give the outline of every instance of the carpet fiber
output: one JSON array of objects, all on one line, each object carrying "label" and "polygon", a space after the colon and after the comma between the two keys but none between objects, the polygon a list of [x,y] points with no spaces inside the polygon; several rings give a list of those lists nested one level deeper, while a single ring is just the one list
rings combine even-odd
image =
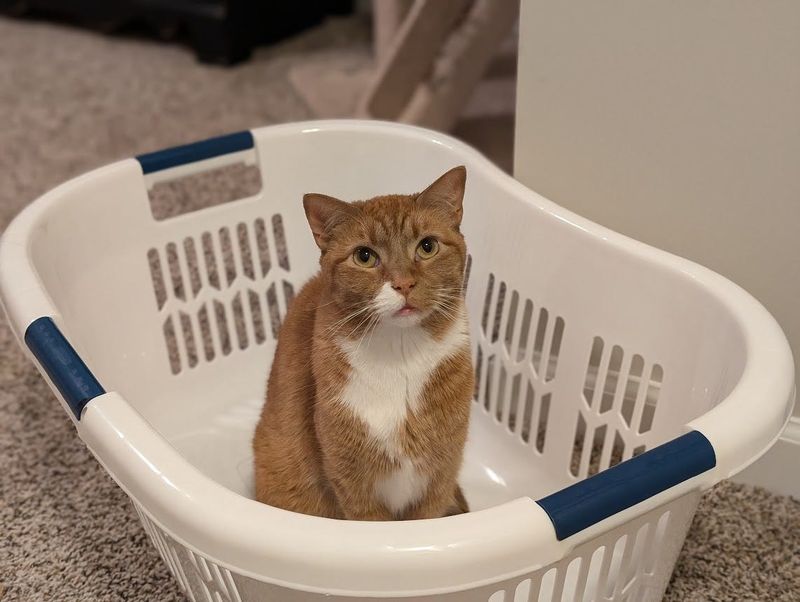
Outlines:
[{"label": "carpet fiber", "polygon": [[[252,61],[231,70],[199,65],[184,48],[131,39],[116,39],[52,25],[0,20],[0,230],[29,201],[66,179],[112,160],[179,143],[259,125],[314,117],[292,88],[288,74],[291,66],[322,50],[349,54],[354,44],[367,44],[364,24],[352,21],[335,21],[281,45],[258,51]],[[183,599],[140,526],[131,505],[78,440],[69,421],[33,367],[24,359],[5,322],[0,321],[0,600],[5,601],[177,601]],[[800,600],[800,502],[739,485],[724,484],[704,497],[666,597],[668,601]]]}]

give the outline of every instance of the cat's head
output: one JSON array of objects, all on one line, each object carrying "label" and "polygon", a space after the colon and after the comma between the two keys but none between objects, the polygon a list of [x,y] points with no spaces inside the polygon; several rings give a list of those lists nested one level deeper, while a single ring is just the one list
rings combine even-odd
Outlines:
[{"label": "cat's head", "polygon": [[461,165],[448,171],[422,192],[417,194],[380,196],[369,200],[349,203],[324,195],[312,193],[304,196],[304,208],[316,242],[320,249],[322,274],[331,297],[355,331],[381,323],[400,327],[443,324],[456,318],[461,308],[462,277],[466,255],[466,249],[460,226],[467,170]]}]

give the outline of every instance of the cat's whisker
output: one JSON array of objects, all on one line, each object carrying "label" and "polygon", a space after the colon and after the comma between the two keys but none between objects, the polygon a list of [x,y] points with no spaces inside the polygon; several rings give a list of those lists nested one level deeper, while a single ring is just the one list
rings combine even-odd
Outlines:
[{"label": "cat's whisker", "polygon": [[460,297],[457,298],[439,294],[435,296],[436,304],[435,309],[442,315],[449,320],[456,320],[459,316],[463,307],[463,303]]},{"label": "cat's whisker", "polygon": [[380,316],[376,315],[376,318],[372,325],[370,332],[369,339],[367,344],[369,346],[372,340],[372,336],[380,322]]},{"label": "cat's whisker", "polygon": [[438,302],[443,304],[447,304],[454,307],[459,307],[463,305],[463,301],[461,297],[452,296],[448,295],[437,294],[435,298]]},{"label": "cat's whisker", "polygon": [[[353,328],[347,336],[349,339],[354,333],[360,329],[362,325],[368,322],[375,314],[367,314],[358,324],[355,328]],[[363,333],[362,338],[363,340]],[[359,343],[360,346],[360,340]],[[365,332],[366,334],[366,329]]]},{"label": "cat's whisker", "polygon": [[367,324],[367,326],[362,334],[356,347],[356,354],[358,351],[362,343],[368,332],[370,332],[370,326],[374,321],[375,325],[380,319],[380,314],[371,314],[369,317],[369,321]]},{"label": "cat's whisker", "polygon": [[334,303],[335,303],[335,300],[331,300],[331,301],[316,306],[316,309],[321,309],[319,308],[325,307]]},{"label": "cat's whisker", "polygon": [[347,315],[339,320],[335,322],[324,331],[325,334],[329,334],[334,335],[342,327],[352,320],[359,316],[363,313],[369,311],[371,308],[369,303],[361,308]]}]

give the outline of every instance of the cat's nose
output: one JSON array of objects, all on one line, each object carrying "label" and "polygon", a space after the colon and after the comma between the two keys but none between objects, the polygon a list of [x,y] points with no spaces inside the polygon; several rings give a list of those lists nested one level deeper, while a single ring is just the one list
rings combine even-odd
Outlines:
[{"label": "cat's nose", "polygon": [[414,287],[416,283],[414,279],[408,275],[404,277],[397,277],[392,279],[392,288],[406,297]]}]

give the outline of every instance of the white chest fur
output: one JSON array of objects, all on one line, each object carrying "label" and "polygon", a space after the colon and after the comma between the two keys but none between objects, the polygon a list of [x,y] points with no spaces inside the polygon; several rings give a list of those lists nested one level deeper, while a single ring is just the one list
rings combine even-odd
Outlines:
[{"label": "white chest fur", "polygon": [[456,321],[440,340],[436,340],[421,327],[380,326],[362,342],[345,340],[339,343],[347,357],[352,371],[340,398],[366,426],[370,434],[392,458],[400,462],[401,467],[387,479],[376,484],[376,494],[396,513],[421,497],[427,486],[427,480],[417,469],[412,458],[405,457],[399,445],[398,431],[404,424],[409,412],[415,412],[422,402],[421,394],[432,373],[442,361],[468,345],[467,320],[463,317]]}]

